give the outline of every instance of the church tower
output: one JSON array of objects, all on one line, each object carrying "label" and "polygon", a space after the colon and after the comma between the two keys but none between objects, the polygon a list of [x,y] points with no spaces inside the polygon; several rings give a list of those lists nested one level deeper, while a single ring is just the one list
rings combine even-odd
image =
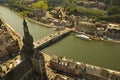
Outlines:
[{"label": "church tower", "polygon": [[23,39],[23,44],[22,53],[23,51],[22,55],[24,58],[25,60],[26,58],[30,59],[30,60],[32,64],[32,68],[34,73],[35,72],[38,76],[39,80],[48,80],[46,74],[45,63],[43,54],[38,50],[36,49],[34,49],[33,40],[33,38],[29,31],[27,24],[27,23],[24,18],[23,25],[24,34]]},{"label": "church tower", "polygon": [[27,23],[24,18],[23,23],[23,28],[24,32],[23,41],[23,46],[22,50],[25,54],[26,55],[30,56],[30,54],[31,56],[34,50],[33,39],[33,38],[28,29]]}]

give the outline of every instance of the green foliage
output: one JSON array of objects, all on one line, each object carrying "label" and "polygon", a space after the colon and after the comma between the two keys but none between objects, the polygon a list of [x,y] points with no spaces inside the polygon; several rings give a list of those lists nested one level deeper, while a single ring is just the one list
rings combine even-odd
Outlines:
[{"label": "green foliage", "polygon": [[15,3],[11,5],[9,5],[11,8],[17,10],[15,11],[20,11],[21,12],[25,10],[26,10],[26,11],[30,9],[21,4],[17,4]]},{"label": "green foliage", "polygon": [[115,5],[120,6],[120,0],[111,0],[111,5]]},{"label": "green foliage", "polygon": [[84,5],[83,2],[81,2],[76,4],[79,6],[83,6]]},{"label": "green foliage", "polygon": [[[118,0],[88,0],[91,1],[99,1],[104,3],[108,5],[107,11],[104,11],[95,9],[91,9],[76,7],[76,5],[75,0],[65,0],[63,5],[67,11],[69,15],[70,14],[79,15],[84,16],[91,17],[95,19],[96,20],[103,20],[115,22],[119,22],[120,24],[120,19],[119,21],[120,17],[120,1]],[[83,3],[79,3],[81,4],[76,4],[79,5],[83,5]],[[116,5],[118,6],[115,6]]]},{"label": "green foliage", "polygon": [[24,2],[28,2],[30,0],[10,0],[8,6],[9,4],[9,7],[17,11],[23,12],[21,11],[27,10],[25,11],[29,10],[28,6],[27,8],[26,5],[22,4]]},{"label": "green foliage", "polygon": [[76,14],[84,16],[93,17],[100,19],[103,17],[106,17],[107,15],[107,13],[103,11],[97,10],[88,9],[84,8],[77,8],[75,11]]},{"label": "green foliage", "polygon": [[64,4],[64,0],[47,0],[48,6],[49,6],[48,9],[51,10],[58,6],[62,5],[63,2]]},{"label": "green foliage", "polygon": [[119,14],[120,12],[120,6],[111,6],[106,10],[108,11],[108,15],[110,15]]},{"label": "green foliage", "polygon": [[61,5],[67,10],[68,14],[74,14],[76,11],[76,0],[64,0],[64,3]]},{"label": "green foliage", "polygon": [[109,6],[107,10],[108,14],[108,20],[107,18],[108,21],[120,23],[120,6]]},{"label": "green foliage", "polygon": [[7,0],[0,0],[0,4],[3,3],[7,3],[9,1]]},{"label": "green foliage", "polygon": [[42,9],[47,10],[48,9],[48,5],[43,1],[39,1],[35,3],[34,3],[32,7],[35,9]]},{"label": "green foliage", "polygon": [[99,0],[102,2],[108,5],[109,4],[111,3],[111,0]]},{"label": "green foliage", "polygon": [[19,13],[22,14],[20,15],[27,16],[29,12],[29,11],[24,11]]},{"label": "green foliage", "polygon": [[115,5],[119,6],[120,4],[120,0],[88,0],[91,1],[99,1],[104,3],[108,5]]},{"label": "green foliage", "polygon": [[[90,9],[77,7],[77,5],[81,5],[82,7],[83,3],[82,2],[78,4],[75,2],[78,0],[33,0],[36,2],[32,4],[31,8],[34,9],[41,9],[48,10],[48,7],[50,11],[51,8],[51,10],[57,6],[61,6],[60,5],[66,9],[68,15],[69,13],[69,15],[73,14],[77,16],[77,15],[80,16],[80,15],[83,16],[91,17],[95,19],[96,20],[104,20],[109,21],[116,22],[120,23],[120,1],[118,0],[88,0],[91,1],[99,1],[104,3],[108,5],[107,7],[108,7],[106,11],[103,11],[95,9]],[[17,10],[17,11],[21,11],[22,12],[21,14],[26,15],[28,14],[27,10],[28,11],[31,9],[25,6],[27,5],[22,4],[26,1],[26,2],[30,0],[10,0],[9,5],[11,7]],[[0,0],[0,2],[3,1],[5,0]],[[49,7],[48,6],[49,4]]]},{"label": "green foliage", "polygon": [[47,0],[49,5],[55,7],[60,5],[65,1],[63,0]]},{"label": "green foliage", "polygon": [[120,23],[120,14],[115,14],[117,15],[112,15],[108,17],[108,21],[113,22]]}]

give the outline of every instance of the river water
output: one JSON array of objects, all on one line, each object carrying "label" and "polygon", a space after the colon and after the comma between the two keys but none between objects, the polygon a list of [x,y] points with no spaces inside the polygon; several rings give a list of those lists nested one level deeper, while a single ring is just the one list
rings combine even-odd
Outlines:
[{"label": "river water", "polygon": [[[62,40],[50,46],[43,50],[43,52],[47,53],[51,55],[56,54],[54,55],[65,56],[69,58],[77,61],[84,62],[89,64],[93,64],[94,65],[103,67],[115,70],[120,71],[120,44],[111,43],[107,42],[93,41],[92,42],[86,41],[80,39],[75,37],[74,35],[70,35]],[[5,19],[7,23],[11,25],[19,34],[23,35],[22,23],[23,19],[14,12],[4,7],[0,6],[0,16]],[[54,32],[52,29],[40,26],[40,25],[33,23],[29,21],[28,22],[28,27],[29,25],[30,32],[33,36],[35,40],[36,41],[47,35],[48,35]]]}]

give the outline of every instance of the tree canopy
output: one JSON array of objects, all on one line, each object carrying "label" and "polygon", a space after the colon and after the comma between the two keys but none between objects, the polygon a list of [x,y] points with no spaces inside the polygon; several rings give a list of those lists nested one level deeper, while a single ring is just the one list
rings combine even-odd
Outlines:
[{"label": "tree canopy", "polygon": [[120,4],[120,0],[88,0],[91,1],[99,1],[109,5],[115,5],[119,6]]},{"label": "tree canopy", "polygon": [[120,6],[120,0],[111,0],[111,5],[115,5]]},{"label": "tree canopy", "polygon": [[43,1],[37,1],[39,2],[33,3],[32,7],[35,9],[42,9],[47,10],[48,9],[48,5]]},{"label": "tree canopy", "polygon": [[120,6],[111,6],[106,10],[108,11],[108,15],[120,14]]},{"label": "tree canopy", "polygon": [[8,0],[0,0],[0,3],[4,3],[8,2]]}]

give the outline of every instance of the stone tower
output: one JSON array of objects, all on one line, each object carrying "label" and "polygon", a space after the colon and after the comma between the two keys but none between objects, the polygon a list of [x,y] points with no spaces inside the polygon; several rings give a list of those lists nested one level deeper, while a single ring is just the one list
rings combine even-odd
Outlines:
[{"label": "stone tower", "polygon": [[28,29],[27,22],[25,20],[24,18],[23,24],[24,28],[23,26],[24,33],[23,40],[23,44],[22,53],[23,51],[22,55],[24,59],[28,58],[28,60],[29,58],[32,64],[32,66],[33,72],[34,72],[39,76],[36,76],[40,79],[38,80],[47,80],[46,72],[45,65],[44,56],[43,55],[39,50],[35,49],[34,48],[33,42],[33,38],[31,34],[30,34]]},{"label": "stone tower", "polygon": [[24,34],[23,39],[23,48],[22,49],[25,54],[30,56],[32,54],[34,50],[33,39],[32,35],[30,34],[28,28],[27,23],[24,18],[23,25]]}]

